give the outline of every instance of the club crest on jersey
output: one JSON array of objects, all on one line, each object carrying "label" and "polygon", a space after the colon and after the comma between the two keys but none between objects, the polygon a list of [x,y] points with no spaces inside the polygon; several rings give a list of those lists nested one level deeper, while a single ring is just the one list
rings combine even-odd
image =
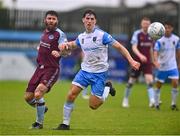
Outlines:
[{"label": "club crest on jersey", "polygon": [[162,42],[163,47],[165,44],[165,42]]},{"label": "club crest on jersey", "polygon": [[97,37],[93,37],[93,41],[94,43],[97,39]]},{"label": "club crest on jersey", "polygon": [[177,42],[173,41],[173,45],[177,44],[175,43]]},{"label": "club crest on jersey", "polygon": [[49,35],[49,37],[47,37],[51,40],[54,39],[54,35]]}]

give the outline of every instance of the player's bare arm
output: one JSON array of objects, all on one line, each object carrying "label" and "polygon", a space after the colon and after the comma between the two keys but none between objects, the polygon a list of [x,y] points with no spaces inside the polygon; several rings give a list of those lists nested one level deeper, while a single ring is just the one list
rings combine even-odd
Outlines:
[{"label": "player's bare arm", "polygon": [[157,69],[158,67],[159,69],[160,65],[158,62],[158,53],[159,52],[155,51],[153,53],[153,63]]},{"label": "player's bare arm", "polygon": [[123,45],[116,41],[113,45],[113,47],[119,51],[128,61],[133,69],[138,70],[140,66],[140,63],[134,60],[131,56],[128,51]]},{"label": "player's bare arm", "polygon": [[71,51],[77,47],[76,43],[74,42],[76,41],[72,41],[70,42],[66,42],[59,45],[60,52],[59,50],[59,52],[54,50],[53,50],[51,54],[55,57],[56,57],[56,58],[61,56],[65,57],[71,54]]},{"label": "player's bare arm", "polygon": [[180,69],[180,49],[178,49],[176,53],[177,63],[179,71]]},{"label": "player's bare arm", "polygon": [[145,56],[138,50],[137,45],[132,45],[132,49],[134,53],[138,56],[142,63],[143,62],[147,62],[147,60],[146,56]]},{"label": "player's bare arm", "polygon": [[60,45],[59,46],[60,51],[67,50],[72,50],[76,48],[77,48],[77,46],[75,42],[76,41],[69,41],[71,42],[66,42]]},{"label": "player's bare arm", "polygon": [[151,47],[150,50],[150,54],[152,63],[154,64],[154,60],[153,51],[153,47]]}]

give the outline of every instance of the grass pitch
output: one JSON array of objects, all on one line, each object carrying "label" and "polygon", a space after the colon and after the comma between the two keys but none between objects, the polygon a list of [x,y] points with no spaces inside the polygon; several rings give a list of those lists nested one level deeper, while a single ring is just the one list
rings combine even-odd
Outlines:
[{"label": "grass pitch", "polygon": [[[162,103],[160,112],[148,107],[148,98],[145,84],[138,84],[134,85],[133,90],[130,97],[130,108],[126,109],[122,108],[121,104],[125,86],[125,84],[114,83],[117,93],[115,97],[109,96],[103,105],[97,110],[91,110],[88,106],[88,100],[82,99],[80,95],[75,103],[75,108],[72,115],[71,124],[71,131],[64,131],[52,130],[52,128],[57,126],[60,122],[62,118],[62,114],[63,106],[68,90],[69,90],[70,82],[66,81],[61,81],[55,84],[50,93],[46,94],[45,99],[49,109],[45,116],[44,129],[40,130],[30,130],[28,129],[35,120],[35,116],[36,112],[35,109],[26,104],[23,98],[24,92],[27,86],[27,82],[10,81],[1,81],[0,84],[0,135],[134,135],[132,134],[139,135],[152,135],[156,134],[159,135],[164,134],[169,135],[176,134],[176,135],[180,134],[180,111],[171,111],[170,107],[171,99],[171,88],[169,84],[165,84],[162,89],[161,93],[161,97]],[[180,97],[179,95],[177,104],[180,106]]]}]

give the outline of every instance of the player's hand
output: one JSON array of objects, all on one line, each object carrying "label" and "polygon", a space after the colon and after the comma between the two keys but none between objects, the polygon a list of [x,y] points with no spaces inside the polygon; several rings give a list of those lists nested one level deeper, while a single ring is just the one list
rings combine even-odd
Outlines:
[{"label": "player's hand", "polygon": [[136,61],[133,60],[130,64],[133,69],[135,70],[139,70],[140,66],[140,63]]},{"label": "player's hand", "polygon": [[64,44],[60,44],[59,47],[60,51],[68,50],[69,48],[68,43],[62,43]]},{"label": "player's hand", "polygon": [[54,50],[50,53],[53,55],[53,56],[57,58],[60,57],[60,53],[58,51]]},{"label": "player's hand", "polygon": [[146,63],[147,62],[147,58],[143,55],[142,56],[141,54],[140,59],[142,63]]},{"label": "player's hand", "polygon": [[160,65],[158,62],[159,61],[154,61],[153,63],[156,68],[159,69]]}]

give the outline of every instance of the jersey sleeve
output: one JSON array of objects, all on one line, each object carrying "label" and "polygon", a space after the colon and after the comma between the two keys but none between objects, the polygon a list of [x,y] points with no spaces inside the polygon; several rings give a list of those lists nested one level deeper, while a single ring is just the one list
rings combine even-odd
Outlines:
[{"label": "jersey sleeve", "polygon": [[161,46],[161,45],[160,41],[156,41],[155,46],[154,44],[154,49],[155,51],[159,51]]},{"label": "jersey sleeve", "polygon": [[179,39],[176,46],[176,49],[180,49],[180,39]]},{"label": "jersey sleeve", "polygon": [[113,44],[116,40],[109,34],[105,32],[102,39],[102,42],[104,45],[108,45],[107,44],[111,46],[113,45]]},{"label": "jersey sleeve", "polygon": [[75,41],[76,44],[79,48],[81,45],[79,39],[79,37],[77,37]]},{"label": "jersey sleeve", "polygon": [[66,42],[67,42],[67,37],[64,32],[61,31],[60,33],[60,37],[58,41],[59,44]]},{"label": "jersey sleeve", "polygon": [[138,43],[138,32],[136,30],[133,34],[133,35],[131,39],[131,44],[133,45],[137,45]]}]

